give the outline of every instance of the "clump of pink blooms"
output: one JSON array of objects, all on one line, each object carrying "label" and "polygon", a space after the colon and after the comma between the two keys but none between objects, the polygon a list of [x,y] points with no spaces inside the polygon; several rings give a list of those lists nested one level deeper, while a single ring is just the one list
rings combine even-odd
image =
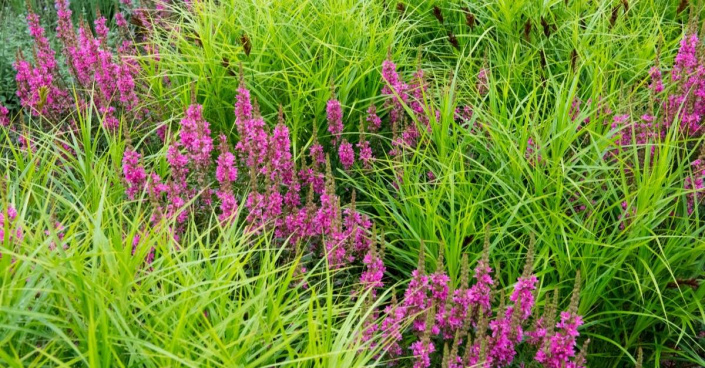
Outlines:
[{"label": "clump of pink blooms", "polygon": [[532,137],[529,137],[527,141],[527,145],[525,153],[525,157],[529,162],[533,166],[543,161],[542,156],[537,152],[539,148],[537,144]]},{"label": "clump of pink blooms", "polygon": [[0,127],[8,127],[10,124],[9,110],[4,106],[0,105]]},{"label": "clump of pink blooms", "polygon": [[[533,258],[533,237],[530,243],[526,266],[506,301],[502,291],[498,310],[491,307],[496,292],[497,281],[491,278],[492,269],[489,265],[489,234],[486,238],[482,259],[478,263],[474,271],[475,284],[470,287],[467,255],[463,259],[462,277],[458,289],[454,290],[440,258],[436,272],[427,275],[425,271],[424,248],[420,250],[419,266],[413,273],[401,303],[386,307],[376,327],[368,329],[375,332],[362,337],[368,339],[377,334],[390,344],[383,350],[386,357],[392,362],[401,357],[407,356],[412,359],[414,368],[429,368],[434,361],[443,362],[442,367],[459,368],[473,366],[490,368],[529,364],[530,361],[516,362],[517,352],[531,350],[534,363],[550,368],[568,367],[577,368],[585,366],[586,343],[579,353],[576,348],[582,319],[577,313],[579,275],[568,312],[562,312],[558,321],[554,323],[556,306],[548,303],[543,316],[534,321],[534,327],[528,325],[535,307],[535,295],[538,279],[532,274]],[[444,346],[442,353],[438,346]],[[408,348],[402,347],[409,342]]]},{"label": "clump of pink blooms", "polygon": [[16,222],[18,214],[14,206],[10,204],[4,208],[0,208],[0,243],[7,241],[6,245],[21,241],[23,238],[23,233],[22,229]]},{"label": "clump of pink blooms", "polygon": [[[305,158],[300,172],[296,172],[288,129],[281,111],[278,124],[271,130],[263,119],[256,104],[251,101],[249,91],[242,81],[235,105],[236,125],[240,138],[232,150],[225,136],[220,136],[216,159],[209,123],[203,118],[201,105],[193,104],[187,109],[179,130],[165,154],[170,174],[164,179],[155,173],[150,173],[140,161],[141,155],[132,149],[125,150],[123,161],[123,177],[128,198],[140,198],[144,192],[153,212],[152,226],[170,226],[176,240],[183,231],[188,218],[201,219],[216,207],[221,221],[225,223],[236,221],[242,212],[249,232],[271,231],[277,239],[293,244],[300,240],[311,245],[310,249],[327,258],[330,266],[336,268],[355,260],[362,260],[368,269],[368,284],[375,288],[379,286],[373,279],[383,273],[382,258],[370,252],[372,222],[355,209],[354,193],[348,208],[341,207],[341,199],[337,193],[329,159],[325,158],[322,146],[315,144],[311,147],[308,167]],[[238,194],[238,188],[244,191],[249,187],[249,194]],[[349,157],[341,157],[341,161],[345,166]],[[353,146],[344,140],[341,144],[348,144],[351,152]],[[301,197],[307,198],[306,203],[302,203]]]},{"label": "clump of pink blooms", "polygon": [[[116,50],[109,47],[107,39],[108,35],[107,20],[100,15],[94,22],[95,35],[87,24],[82,22],[78,27],[74,26],[68,0],[56,0],[55,5],[58,19],[56,33],[61,45],[71,79],[66,80],[60,75],[55,52],[52,48],[40,23],[39,16],[29,9],[27,17],[27,22],[35,45],[33,62],[28,61],[22,52],[18,52],[14,67],[16,71],[17,94],[23,107],[35,116],[42,116],[59,123],[77,107],[82,110],[89,108],[88,103],[93,102],[107,129],[114,130],[120,125],[119,114],[125,114],[132,118],[144,118],[144,112],[138,109],[137,84],[136,80],[140,69],[135,57],[136,50],[127,36]],[[118,13],[116,20],[118,25],[126,26],[123,15]]]},{"label": "clump of pink blooms", "polygon": [[[634,115],[616,113],[609,119],[605,119],[605,123],[609,124],[614,138],[614,146],[605,154],[605,158],[627,164],[625,170],[629,177],[633,176],[632,172],[637,165],[628,150],[637,149],[638,166],[644,166],[647,162],[654,163],[660,154],[657,144],[665,139],[670,129],[677,130],[678,138],[684,140],[687,148],[695,148],[693,142],[703,135],[703,122],[705,118],[705,62],[701,52],[702,46],[697,33],[689,31],[683,38],[668,77],[662,70],[657,58],[655,65],[649,71],[650,82],[649,86],[651,103],[649,108]],[[692,214],[705,196],[705,188],[702,184],[703,174],[701,159],[692,162],[692,175],[687,176],[682,186],[686,189],[687,211],[688,215]],[[624,201],[620,218],[620,227],[624,228],[634,214],[635,208],[628,209]],[[612,111],[606,110],[604,115],[612,115]],[[627,153],[626,158],[621,153]]]}]

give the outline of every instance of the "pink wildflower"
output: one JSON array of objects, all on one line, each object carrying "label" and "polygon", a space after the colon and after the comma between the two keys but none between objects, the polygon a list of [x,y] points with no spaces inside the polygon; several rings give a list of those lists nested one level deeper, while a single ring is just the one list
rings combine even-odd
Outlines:
[{"label": "pink wildflower", "polygon": [[357,143],[356,145],[359,151],[359,158],[362,163],[363,167],[367,169],[371,168],[371,165],[375,158],[372,152],[369,141],[364,140]]},{"label": "pink wildflower", "polygon": [[375,105],[371,103],[367,111],[368,117],[367,115],[366,121],[369,123],[368,128],[370,132],[378,132],[381,127],[381,123],[382,123],[380,118],[377,114],[377,110]]},{"label": "pink wildflower", "polygon": [[136,194],[140,193],[144,189],[147,177],[146,173],[140,162],[141,155],[133,150],[129,149],[124,152],[122,163],[123,167],[123,176],[128,187],[126,191],[127,195],[130,200],[134,200]]},{"label": "pink wildflower", "polygon": [[342,120],[342,111],[341,106],[339,101],[333,98],[327,102],[327,106],[326,108],[328,124],[328,130],[333,137],[332,142],[334,146],[341,137],[344,128]]},{"label": "pink wildflower", "polygon": [[355,156],[352,144],[348,143],[347,140],[343,140],[340,145],[339,150],[339,155],[340,161],[343,166],[345,170],[349,170],[354,164]]},{"label": "pink wildflower", "polygon": [[4,106],[0,105],[0,127],[8,127],[10,123],[9,114],[9,110]]}]

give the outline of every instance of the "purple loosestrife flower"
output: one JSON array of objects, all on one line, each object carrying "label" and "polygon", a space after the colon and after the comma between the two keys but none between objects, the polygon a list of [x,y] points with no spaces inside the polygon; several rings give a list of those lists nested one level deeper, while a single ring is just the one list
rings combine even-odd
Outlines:
[{"label": "purple loosestrife flower", "polygon": [[697,34],[693,33],[684,37],[681,41],[679,50],[675,59],[672,74],[672,80],[676,81],[685,79],[694,72],[698,63],[697,52],[697,47],[699,44],[699,40]]},{"label": "purple loosestrife flower", "polygon": [[342,109],[339,101],[338,101],[334,97],[327,102],[326,113],[327,111],[328,130],[331,134],[333,136],[332,140],[332,144],[335,146],[341,137],[344,128],[342,120]]},{"label": "purple loosestrife flower", "polygon": [[369,141],[363,140],[356,144],[359,152],[359,158],[364,168],[369,169],[372,167],[372,162],[374,162],[375,158],[371,149]]},{"label": "purple loosestrife flower", "polygon": [[343,166],[345,170],[349,170],[353,166],[355,158],[355,155],[352,144],[351,144],[344,139],[341,143],[339,149],[339,155],[340,161]]},{"label": "purple loosestrife flower", "polygon": [[434,309],[432,304],[432,307],[426,311],[426,323],[421,338],[410,346],[410,348],[415,359],[413,367],[416,368],[426,368],[430,367],[430,355],[435,352],[435,347],[431,339],[431,335],[436,333],[432,332],[434,324]]},{"label": "purple loosestrife flower", "polygon": [[127,27],[127,22],[123,14],[119,12],[115,14],[115,23],[118,28],[122,29],[126,29]]},{"label": "purple loosestrife flower", "polygon": [[402,334],[402,326],[407,314],[406,306],[398,305],[395,294],[392,297],[392,304],[385,307],[384,314],[384,318],[381,323],[379,328],[381,341],[387,341],[390,343],[385,346],[384,350],[389,357],[399,357],[402,353],[402,349],[399,344],[403,337]]},{"label": "purple loosestrife flower", "polygon": [[72,19],[72,12],[69,6],[69,0],[55,0],[55,7],[57,11],[57,26],[56,30],[57,36],[62,42],[65,45],[75,45],[75,36]]},{"label": "purple loosestrife flower", "polygon": [[[579,272],[576,276],[575,286],[568,311],[561,312],[560,320],[555,326],[555,330],[551,328],[547,330],[534,359],[547,368],[562,368],[566,367],[575,368],[583,368],[583,358],[576,356],[576,340],[579,335],[578,329],[583,323],[582,317],[577,314],[580,279]],[[551,323],[551,321],[544,320],[545,323]]]},{"label": "purple loosestrife flower", "polygon": [[535,303],[533,292],[536,288],[538,280],[535,275],[531,275],[527,276],[522,276],[518,279],[513,292],[509,299],[520,307],[520,317],[522,321],[528,319],[532,312],[532,309]]},{"label": "purple loosestrife flower", "polygon": [[127,185],[126,194],[130,200],[134,200],[136,194],[140,193],[144,189],[147,177],[144,167],[139,163],[141,155],[132,149],[129,149],[124,152],[122,163],[123,169],[123,176]]},{"label": "purple loosestrife flower", "polygon": [[228,146],[226,137],[222,133],[220,136],[220,147],[219,145],[220,154],[217,160],[216,174],[216,178],[219,183],[220,187],[218,191],[216,191],[216,195],[221,202],[221,214],[219,217],[222,222],[229,219],[237,212],[238,204],[236,199],[232,192],[233,190],[232,185],[237,180],[238,172],[235,163],[235,157],[230,151]]},{"label": "purple loosestrife flower", "polygon": [[186,219],[188,215],[188,211],[182,211],[181,208],[186,204],[189,194],[187,183],[188,168],[189,160],[188,156],[181,154],[176,146],[172,145],[167,149],[167,161],[171,170],[171,179],[166,191],[168,203],[167,208],[167,218],[175,217],[179,223],[183,223]]},{"label": "purple loosestrife flower", "polygon": [[486,311],[491,311],[491,307],[490,302],[491,298],[492,286],[495,283],[490,275],[492,271],[491,267],[488,264],[488,260],[482,259],[478,263],[474,271],[474,278],[478,281],[469,289],[470,303],[475,307],[481,307]]},{"label": "purple loosestrife flower", "polygon": [[[252,118],[253,108],[250,97],[250,92],[241,80],[237,93],[235,108],[236,124],[240,130],[244,121]],[[242,135],[242,132],[239,133]]]},{"label": "purple loosestrife flower", "polygon": [[657,94],[663,91],[664,87],[662,79],[662,74],[660,69],[656,66],[655,66],[650,69],[649,74],[652,82],[650,85],[650,87],[655,94]]},{"label": "purple loosestrife flower", "polygon": [[430,286],[429,278],[425,274],[425,247],[421,246],[419,253],[419,264],[416,270],[412,271],[412,276],[405,293],[403,304],[409,316],[416,316],[413,322],[413,329],[417,331],[424,331],[425,327],[425,321],[422,315],[431,305],[431,301],[427,293]]},{"label": "purple loosestrife flower", "polygon": [[237,200],[233,194],[228,192],[222,191],[217,191],[216,195],[220,201],[221,214],[219,218],[222,222],[232,218],[235,213],[236,215],[238,208],[238,204]]},{"label": "purple loosestrife flower", "polygon": [[109,29],[107,26],[107,21],[105,17],[99,16],[94,22],[95,30],[99,40],[103,44],[107,43],[107,39],[109,31]]},{"label": "purple loosestrife flower", "polygon": [[256,233],[260,232],[266,221],[267,209],[266,196],[256,191],[253,191],[249,193],[245,203],[245,208],[249,211],[246,220],[250,225],[249,231]]},{"label": "purple loosestrife flower", "polygon": [[217,160],[216,177],[217,181],[222,185],[226,185],[228,186],[232,183],[237,180],[238,173],[237,168],[235,165],[235,157],[229,150],[226,142],[226,138],[222,133],[220,136],[221,143],[220,150],[221,152]]},{"label": "purple loosestrife flower", "polygon": [[[54,223],[53,231],[56,235],[56,239],[60,241],[64,240],[64,232],[65,228],[60,222],[56,221]],[[49,250],[54,251],[57,246],[55,239],[51,239],[48,246]],[[52,231],[48,230],[44,230],[44,234],[49,237],[52,235]],[[68,245],[64,244],[62,248],[65,250],[68,249]]]},{"label": "purple loosestrife flower", "polygon": [[419,68],[414,75],[412,80],[414,81],[409,86],[412,98],[409,105],[419,121],[426,127],[428,132],[431,133],[431,128],[429,118],[425,111],[424,98],[427,91],[428,87],[424,79],[424,74],[423,70]]},{"label": "purple loosestrife flower", "polygon": [[[364,255],[363,262],[365,269],[360,278],[361,283],[365,289],[369,289],[372,297],[376,299],[377,293],[377,289],[381,289],[383,285],[382,279],[384,275],[385,269],[383,258],[383,251],[378,251],[375,240],[374,238],[365,257]],[[373,237],[376,237],[376,231],[373,229]]]},{"label": "purple loosestrife flower", "polygon": [[329,267],[333,268],[333,269],[341,267],[349,260],[346,248],[347,241],[346,236],[343,232],[339,231],[335,231],[327,237],[325,244],[326,251]]},{"label": "purple loosestrife flower", "polygon": [[202,117],[202,105],[190,105],[186,111],[185,117],[180,121],[181,129],[179,133],[180,145],[185,148],[188,153],[189,158],[198,168],[202,170],[208,167],[211,162],[211,153],[213,149],[213,145],[209,123]]},{"label": "purple loosestrife flower", "polygon": [[359,255],[362,255],[368,252],[374,241],[367,236],[372,225],[372,223],[369,218],[356,210],[355,191],[353,191],[350,206],[343,211],[343,226],[346,236],[352,244],[352,251]]},{"label": "purple loosestrife flower", "polygon": [[256,173],[263,174],[267,173],[266,161],[269,148],[269,136],[266,130],[266,124],[260,115],[250,119],[244,120],[240,140],[236,145],[236,149],[244,154],[246,166],[254,169]]},{"label": "purple loosestrife flower", "polygon": [[702,134],[702,128],[701,123],[705,114],[705,72],[705,68],[699,62],[697,52],[700,42],[696,34],[685,35],[681,42],[681,46],[676,57],[671,74],[671,80],[678,83],[678,89],[672,94],[668,96],[664,104],[666,115],[664,122],[667,128],[674,124],[678,124],[681,133],[687,136],[698,136]]},{"label": "purple loosestrife flower", "polygon": [[[495,367],[502,367],[507,366],[513,362],[516,352],[516,343],[520,342],[521,336],[517,342],[517,338],[512,338],[512,333],[511,316],[502,316],[498,315],[496,319],[490,322],[490,328],[492,332],[489,341],[489,352],[488,357],[489,365]],[[508,314],[511,314],[511,309],[507,310]]]},{"label": "purple loosestrife flower", "polygon": [[20,99],[22,106],[29,109],[33,115],[43,115],[58,116],[64,113],[71,105],[69,101],[69,95],[67,91],[58,87],[55,83],[58,75],[58,69],[54,51],[51,47],[38,16],[30,11],[27,16],[27,21],[34,44],[34,67],[19,52],[14,67],[17,72],[16,79],[18,87],[17,94]]},{"label": "purple loosestrife flower", "polygon": [[376,132],[380,130],[382,121],[381,122],[381,118],[377,115],[377,110],[375,105],[371,103],[367,111],[368,116],[367,116],[366,120],[369,124],[368,123],[368,128],[370,132]]},{"label": "purple loosestrife flower", "polygon": [[489,86],[488,71],[485,67],[481,68],[477,75],[477,83],[476,87],[480,96],[485,96],[489,91]]},{"label": "purple loosestrife flower", "polygon": [[271,151],[272,171],[270,175],[271,180],[275,181],[281,181],[282,184],[289,186],[292,184],[295,176],[294,167],[290,145],[289,130],[281,121],[274,129],[271,139]]},{"label": "purple loosestrife flower", "polygon": [[422,339],[413,343],[410,348],[414,357],[416,358],[414,363],[413,368],[426,368],[430,367],[431,363],[430,359],[430,355],[435,352],[435,347],[433,343],[429,340]]},{"label": "purple loosestrife flower", "polygon": [[128,111],[135,109],[138,103],[138,98],[136,92],[135,76],[137,73],[133,64],[128,62],[124,62],[117,66],[117,78],[116,82],[119,95],[119,100],[123,107]]},{"label": "purple loosestrife flower", "polygon": [[538,147],[537,143],[530,136],[527,141],[527,146],[525,154],[525,157],[529,162],[531,166],[535,166],[538,163],[542,163],[542,157],[538,152],[537,154]]},{"label": "purple loosestrife flower", "polygon": [[310,146],[309,151],[309,155],[314,165],[324,165],[326,162],[325,155],[323,147],[319,144],[317,140],[314,140],[314,143]]},{"label": "purple loosestrife flower", "polygon": [[10,124],[9,114],[9,110],[4,106],[0,104],[0,127],[8,127]]},{"label": "purple loosestrife flower", "polygon": [[[7,240],[11,243],[16,242],[20,242],[23,238],[23,232],[21,228],[14,222],[17,218],[18,214],[16,210],[12,205],[8,205],[4,211],[0,211],[0,243],[4,243],[7,234]],[[5,228],[9,229],[7,233],[5,233]],[[2,255],[0,252],[0,259]]]},{"label": "purple loosestrife flower", "polygon": [[397,73],[395,64],[388,58],[382,63],[382,76],[385,83],[382,89],[382,93],[390,98],[386,103],[387,106],[391,106],[390,117],[391,122],[395,123],[400,121],[404,111],[403,104],[408,103],[408,95],[407,93],[408,87],[401,79]]}]

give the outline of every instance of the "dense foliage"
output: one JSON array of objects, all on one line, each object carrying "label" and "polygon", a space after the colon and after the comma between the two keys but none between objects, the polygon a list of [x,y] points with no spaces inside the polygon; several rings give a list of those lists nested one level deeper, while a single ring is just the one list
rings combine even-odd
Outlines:
[{"label": "dense foliage", "polygon": [[692,367],[705,365],[705,241],[705,146],[702,141],[705,110],[705,47],[700,37],[702,5],[631,0],[608,2],[555,1],[541,4],[525,1],[469,2],[425,1],[406,2],[305,0],[298,2],[190,0],[100,2],[95,8],[78,0],[3,4],[1,34],[14,33],[0,49],[0,153],[0,327],[0,362],[9,366],[287,366],[540,367],[637,366]]}]

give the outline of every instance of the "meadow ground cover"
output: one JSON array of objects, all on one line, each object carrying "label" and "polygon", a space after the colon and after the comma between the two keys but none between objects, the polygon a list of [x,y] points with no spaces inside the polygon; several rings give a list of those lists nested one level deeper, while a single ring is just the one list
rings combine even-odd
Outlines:
[{"label": "meadow ground cover", "polygon": [[0,109],[0,312],[0,360],[3,366],[248,367],[291,366],[499,367],[705,367],[705,216],[705,146],[702,141],[705,110],[705,62],[702,5],[693,2],[611,1],[297,1],[230,0],[57,2],[4,3],[2,33],[11,35],[17,51],[2,45],[3,97]]}]

